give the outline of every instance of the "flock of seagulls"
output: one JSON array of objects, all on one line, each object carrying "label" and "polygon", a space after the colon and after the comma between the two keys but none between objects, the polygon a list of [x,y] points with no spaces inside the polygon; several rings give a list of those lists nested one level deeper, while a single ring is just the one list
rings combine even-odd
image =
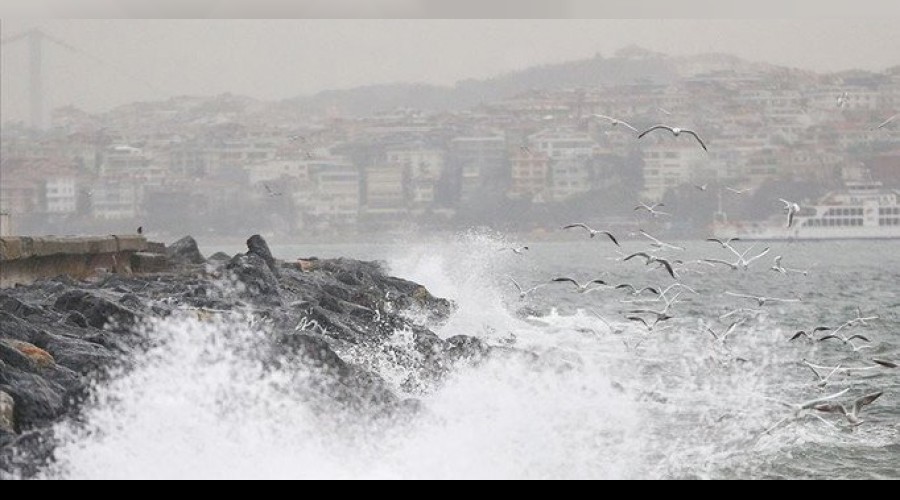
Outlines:
[{"label": "flock of seagulls", "polygon": [[[647,244],[648,249],[628,254],[617,250],[619,258],[611,259],[622,263],[641,262],[648,268],[647,272],[661,272],[675,281],[668,288],[632,283],[616,283],[603,277],[584,282],[572,277],[557,277],[529,288],[510,278],[520,300],[525,300],[547,287],[565,285],[579,294],[593,294],[605,291],[623,293],[633,299],[619,302],[635,304],[633,308],[620,311],[625,322],[617,324],[591,310],[611,334],[621,335],[632,330],[624,326],[632,323],[645,333],[634,345],[623,340],[629,351],[635,351],[656,332],[670,327],[674,320],[683,319],[676,310],[684,293],[698,293],[681,281],[686,273],[704,274],[717,271],[747,272],[772,253],[769,247],[754,252],[756,245],[739,249],[740,238],[723,239],[709,238],[708,242],[729,253],[731,257],[711,257],[692,260],[677,258],[676,253],[687,252],[685,248],[663,241],[642,229],[630,235]],[[802,297],[774,297],[758,294],[724,291],[723,295],[755,307],[739,307],[718,317],[720,321],[728,320],[727,326],[719,327],[701,322],[700,334],[709,335],[715,353],[725,353],[726,358],[719,361],[725,364],[731,361],[750,362],[733,354],[730,342],[744,332],[752,319],[766,314],[768,308],[775,305],[802,303]],[[862,413],[883,395],[883,390],[860,395],[847,401],[841,401],[853,388],[847,388],[839,392],[797,404],[775,401],[791,410],[790,414],[768,428],[760,437],[771,433],[787,424],[810,415],[832,427],[839,427],[825,417],[838,415],[845,429],[854,429],[863,424]],[[860,353],[873,347],[870,335],[848,331],[881,319],[876,315],[866,316],[858,307],[856,316],[836,326],[817,325],[797,331],[783,341],[789,345],[804,340],[813,345],[821,345],[833,350],[843,348],[858,359]],[[803,358],[802,365],[813,374],[812,387],[822,391],[843,377],[880,370],[896,370],[897,363],[882,359],[871,359],[871,364],[848,366],[846,362],[833,366],[816,365]],[[642,132],[626,121],[610,116],[597,114],[594,118],[607,122],[611,127],[625,129],[638,134],[638,140],[657,132],[668,132],[675,137],[686,135],[692,137],[704,151],[709,151],[707,144],[695,130],[658,124]],[[563,231],[579,231],[593,241],[600,237],[621,248],[620,238],[608,230],[595,228],[586,223],[573,223],[562,227]],[[783,255],[775,255],[768,270],[781,275],[809,276],[812,267],[805,270],[786,267]],[[792,227],[801,211],[801,204],[781,198],[787,228]],[[671,213],[661,211],[663,204],[639,203],[634,209],[635,213],[644,212],[651,218],[672,217]],[[524,257],[529,251],[529,247],[503,249]],[[750,190],[725,187],[730,192],[739,196]],[[889,127],[899,116],[894,116],[875,128]],[[839,97],[839,106],[844,107],[850,96],[844,94]],[[705,192],[710,185],[694,185],[698,191]],[[644,307],[640,305],[659,303],[661,308]]]}]

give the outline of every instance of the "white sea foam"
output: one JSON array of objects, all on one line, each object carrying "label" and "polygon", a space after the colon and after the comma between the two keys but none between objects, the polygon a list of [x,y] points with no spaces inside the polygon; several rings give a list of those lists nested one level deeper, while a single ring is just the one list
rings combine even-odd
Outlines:
[{"label": "white sea foam", "polygon": [[[783,414],[764,397],[815,392],[804,378],[786,384],[782,370],[768,372],[770,366],[784,366],[775,344],[783,338],[768,324],[742,334],[734,343],[741,353],[768,353],[745,369],[736,361],[723,365],[723,353],[712,350],[709,335],[685,326],[654,334],[635,350],[633,346],[644,335],[631,325],[624,336],[611,335],[601,322],[583,310],[573,315],[556,312],[535,319],[523,318],[501,279],[510,267],[528,265],[499,250],[507,243],[475,233],[442,246],[411,246],[389,261],[392,273],[424,284],[436,295],[454,299],[460,309],[448,323],[435,328],[439,336],[474,335],[496,344],[515,335],[516,345],[542,354],[549,362],[539,367],[513,356],[497,358],[481,366],[461,368],[440,386],[423,391],[424,412],[410,420],[376,424],[355,419],[338,409],[324,408],[294,389],[303,378],[303,367],[267,372],[253,354],[266,330],[242,320],[228,319],[203,323],[192,317],[155,322],[150,329],[158,344],[133,370],[98,388],[81,424],[60,424],[57,461],[43,477],[62,478],[631,478],[749,476],[793,443],[829,439],[816,422],[803,422],[784,434],[758,440],[759,432]],[[355,351],[341,354],[378,371],[399,391],[409,373],[394,357]],[[400,330],[392,339],[391,352],[413,356],[409,334]]]}]

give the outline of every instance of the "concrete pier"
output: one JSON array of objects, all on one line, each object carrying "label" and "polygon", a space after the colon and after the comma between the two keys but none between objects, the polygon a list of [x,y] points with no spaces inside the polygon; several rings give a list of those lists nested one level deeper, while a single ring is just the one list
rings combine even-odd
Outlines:
[{"label": "concrete pier", "polygon": [[18,284],[28,284],[42,278],[66,275],[79,279],[92,277],[102,270],[118,273],[132,273],[132,257],[136,254],[146,252],[150,246],[144,237],[135,235],[113,236],[100,237],[0,237],[0,288],[12,287]]}]

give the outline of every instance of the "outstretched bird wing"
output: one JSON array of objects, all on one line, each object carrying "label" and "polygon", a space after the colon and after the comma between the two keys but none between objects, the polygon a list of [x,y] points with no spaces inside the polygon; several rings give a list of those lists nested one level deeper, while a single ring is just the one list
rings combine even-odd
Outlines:
[{"label": "outstretched bird wing", "polygon": [[684,130],[683,133],[688,134],[694,137],[704,150],[708,152],[708,149],[706,145],[699,135],[695,132],[690,130]]}]

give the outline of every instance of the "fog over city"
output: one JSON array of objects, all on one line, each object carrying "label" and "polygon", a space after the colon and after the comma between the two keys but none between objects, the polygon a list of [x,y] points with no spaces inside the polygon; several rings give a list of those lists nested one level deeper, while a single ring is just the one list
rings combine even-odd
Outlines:
[{"label": "fog over city", "polygon": [[0,480],[128,479],[900,479],[900,251],[900,3],[830,0],[727,2],[707,0],[135,0],[7,0],[0,7]]},{"label": "fog over city", "polygon": [[[762,221],[773,215],[772,203],[789,192],[811,203],[853,178],[874,180],[897,186],[898,136],[894,122],[877,128],[896,113],[900,83],[896,52],[900,35],[893,22],[868,20],[581,20],[577,19],[479,20],[109,20],[3,20],[2,81],[3,210],[18,233],[125,231],[143,225],[163,238],[189,232],[224,238],[254,229],[284,240],[299,234],[320,238],[484,227],[539,235],[572,218],[634,230],[641,221],[632,212],[638,202],[663,202],[678,212],[678,221],[650,220],[661,231],[696,237],[708,235],[712,223],[730,220]],[[625,127],[616,127],[603,116],[619,119],[642,131],[661,122],[691,128],[709,144],[708,153],[686,139],[654,135],[640,140]]]}]

